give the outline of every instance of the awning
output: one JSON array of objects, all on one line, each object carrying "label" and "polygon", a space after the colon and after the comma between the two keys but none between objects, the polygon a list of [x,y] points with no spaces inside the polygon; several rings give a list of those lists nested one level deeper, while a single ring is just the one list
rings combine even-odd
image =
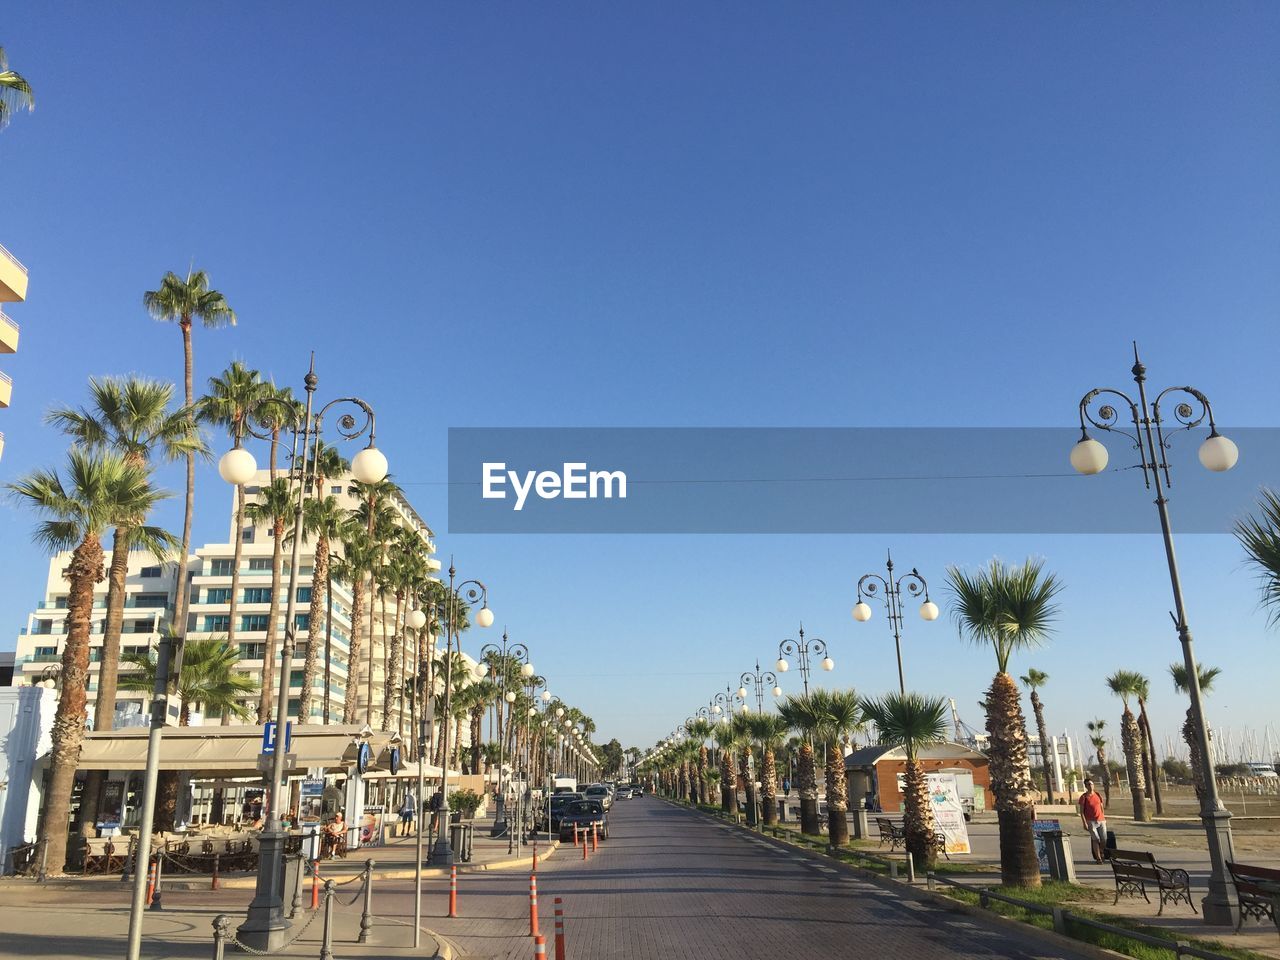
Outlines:
[{"label": "awning", "polygon": [[[262,727],[247,725],[166,728],[161,744],[159,769],[167,771],[186,771],[198,776],[214,773],[226,776],[253,776],[261,774],[258,764],[262,749]],[[286,773],[301,774],[313,767],[349,767],[354,765],[362,727],[355,725],[294,725],[288,755],[290,761]],[[82,769],[132,771],[145,769],[149,731],[143,727],[116,731],[87,733],[82,746],[79,765]],[[385,733],[375,733],[367,738],[374,757],[381,758],[392,735]]]}]

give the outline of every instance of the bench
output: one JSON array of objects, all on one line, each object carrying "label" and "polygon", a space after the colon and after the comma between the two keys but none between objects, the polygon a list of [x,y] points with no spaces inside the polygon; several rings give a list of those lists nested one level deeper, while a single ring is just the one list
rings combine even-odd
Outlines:
[{"label": "bench", "polygon": [[1240,917],[1236,928],[1238,934],[1245,919],[1250,918],[1261,920],[1270,919],[1280,932],[1280,919],[1277,915],[1276,904],[1280,897],[1280,870],[1252,866],[1228,861],[1227,866],[1237,891],[1240,907]]},{"label": "bench", "polygon": [[1121,895],[1136,896],[1140,894],[1147,902],[1151,902],[1147,894],[1147,885],[1152,884],[1157,888],[1160,898],[1160,908],[1157,915],[1162,915],[1165,904],[1184,902],[1197,912],[1191,897],[1189,874],[1183,869],[1170,869],[1157,864],[1152,853],[1141,851],[1111,850],[1109,858],[1116,884],[1116,894],[1113,906],[1117,904]]},{"label": "bench", "polygon": [[[879,830],[881,846],[888,841],[890,845],[890,852],[894,852],[899,845],[905,845],[906,837],[904,824],[882,817],[876,817],[875,822]],[[946,851],[946,836],[941,830],[934,830],[934,848],[941,853],[949,861],[949,855]]]}]

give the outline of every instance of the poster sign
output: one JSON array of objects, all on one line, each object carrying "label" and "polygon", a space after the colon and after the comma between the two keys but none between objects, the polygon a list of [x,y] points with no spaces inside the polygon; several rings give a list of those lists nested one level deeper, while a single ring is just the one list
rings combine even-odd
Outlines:
[{"label": "poster sign", "polygon": [[370,805],[365,807],[360,823],[360,846],[382,846],[384,839],[384,832],[383,827],[385,807],[381,805]]},{"label": "poster sign", "polygon": [[1050,867],[1045,833],[1061,831],[1060,821],[1056,819],[1037,819],[1032,822],[1034,840],[1040,872],[1047,875],[1050,873]]},{"label": "poster sign", "polygon": [[102,785],[99,802],[97,826],[101,828],[114,830],[120,828],[123,814],[124,782],[107,780]]},{"label": "poster sign", "polygon": [[324,782],[322,778],[312,778],[308,777],[301,782],[299,800],[299,822],[304,825],[316,825],[321,822],[323,815],[323,802]]},{"label": "poster sign", "polygon": [[935,827],[945,835],[945,851],[947,855],[972,853],[964,816],[964,809],[960,798],[955,773],[926,773],[926,782],[932,807]]}]

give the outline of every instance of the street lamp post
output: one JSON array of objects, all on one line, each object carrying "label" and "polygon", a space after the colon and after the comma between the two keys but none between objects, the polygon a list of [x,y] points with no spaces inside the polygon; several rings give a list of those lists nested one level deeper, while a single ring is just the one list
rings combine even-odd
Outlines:
[{"label": "street lamp post", "polygon": [[[1227,877],[1226,862],[1234,859],[1230,814],[1219,798],[1190,627],[1186,615],[1165,490],[1172,482],[1167,456],[1170,441],[1166,440],[1160,406],[1168,394],[1178,395],[1173,415],[1179,429],[1193,429],[1208,419],[1209,435],[1198,448],[1201,465],[1216,473],[1232,469],[1239,457],[1235,443],[1218,433],[1210,401],[1201,391],[1189,386],[1166,387],[1149,405],[1146,392],[1146,369],[1140,360],[1135,343],[1132,375],[1138,389],[1137,402],[1117,388],[1098,388],[1086,393],[1079,403],[1081,438],[1071,450],[1070,461],[1076,470],[1089,476],[1105,470],[1109,456],[1104,445],[1088,436],[1088,426],[1125,435],[1139,452],[1141,469],[1147,489],[1154,488],[1175,609],[1172,616],[1181,645],[1196,737],[1204,765],[1200,815],[1206,834],[1211,864],[1208,894],[1201,903],[1204,922],[1221,925],[1237,923],[1240,906],[1234,886]],[[1133,433],[1119,427],[1120,414],[1110,402],[1095,403],[1105,394],[1119,399],[1127,407]]]},{"label": "street lamp post", "polygon": [[748,670],[742,674],[740,681],[743,687],[738,693],[743,694],[749,684],[753,684],[757,705],[757,711],[763,713],[764,693],[766,685],[771,689],[774,697],[781,696],[781,689],[778,683],[776,675],[771,671],[761,671],[760,666],[757,659],[754,672]]},{"label": "street lamp post", "polygon": [[927,583],[916,568],[895,579],[891,552],[887,556],[885,577],[875,573],[867,573],[860,578],[857,585],[857,602],[852,610],[852,617],[860,623],[870,619],[872,612],[864,597],[875,597],[882,590],[895,643],[900,691],[905,696],[905,685],[900,641],[903,624],[903,612],[902,587],[906,587],[909,595],[913,598],[923,593],[924,599],[919,611],[921,618],[927,621],[935,621],[939,615],[939,608],[929,598]]},{"label": "street lamp post", "polygon": [[455,566],[451,557],[447,598],[449,606],[445,624],[446,636],[443,717],[441,728],[441,742],[442,746],[440,828],[431,859],[434,865],[445,867],[454,865],[454,857],[449,838],[449,803],[447,787],[449,764],[449,729],[451,713],[453,650],[455,641],[460,650],[460,635],[459,626],[461,593],[465,591],[468,604],[481,601],[482,607],[476,614],[475,621],[482,629],[491,626],[495,618],[488,606],[487,587],[477,579],[457,582]]},{"label": "street lamp post", "polygon": [[375,447],[376,423],[373,408],[357,397],[336,398],[313,413],[314,395],[318,384],[313,355],[308,373],[304,376],[305,410],[298,420],[292,403],[270,396],[256,402],[238,426],[234,446],[218,462],[219,475],[231,485],[242,486],[253,478],[258,468],[253,455],[241,445],[245,431],[264,440],[270,438],[253,430],[249,422],[271,404],[278,404],[292,422],[287,424],[293,435],[293,454],[288,475],[294,498],[293,538],[276,709],[276,742],[271,763],[268,819],[259,839],[259,865],[254,897],[249,906],[245,922],[237,930],[238,939],[253,949],[269,952],[283,948],[291,923],[285,915],[282,864],[287,833],[282,822],[286,804],[285,775],[289,685],[296,629],[296,607],[305,502],[315,483],[318,447],[326,413],[337,404],[352,404],[364,414],[363,422],[349,412],[339,417],[335,429],[345,439],[354,440],[368,433],[369,444],[352,459],[351,470],[357,481],[376,484],[387,475],[387,458]]},{"label": "street lamp post", "polygon": [[779,658],[776,664],[777,672],[787,672],[789,668],[788,657],[795,658],[801,674],[804,693],[807,697],[809,691],[810,665],[810,654],[824,657],[820,663],[821,670],[830,671],[834,668],[834,661],[828,656],[825,642],[818,638],[806,639],[802,624],[799,629],[798,640],[786,639],[779,645]]},{"label": "street lamp post", "polygon": [[[498,709],[502,711],[515,701],[515,692],[507,690],[508,667],[512,662],[520,664],[521,677],[533,676],[533,668],[529,661],[529,652],[526,645],[518,643],[510,644],[505,628],[500,643],[485,644],[481,650],[482,657],[488,662],[490,671],[497,670],[501,697]],[[510,830],[506,814],[505,795],[503,784],[503,771],[505,760],[505,736],[499,738],[499,756],[497,797],[494,823],[491,829],[491,837],[500,837],[504,831]],[[508,727],[514,723],[514,716],[508,716]]]}]

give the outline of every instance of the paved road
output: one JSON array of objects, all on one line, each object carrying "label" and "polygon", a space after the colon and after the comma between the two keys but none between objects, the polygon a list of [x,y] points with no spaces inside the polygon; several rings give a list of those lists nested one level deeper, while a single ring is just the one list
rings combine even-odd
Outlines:
[{"label": "paved road", "polygon": [[[1083,957],[1078,952],[1047,947],[1042,939],[1022,936],[969,917],[898,898],[894,893],[830,866],[821,858],[781,849],[761,839],[653,798],[618,802],[611,813],[611,838],[584,864],[569,845],[538,869],[539,897],[544,933],[550,934],[553,897],[564,899],[569,960],[769,960],[798,955],[832,958],[876,956],[1006,958]],[[460,878],[460,919],[442,919],[445,892],[439,883],[429,884],[425,924],[459,945],[466,958],[531,958],[528,930],[528,875],[506,870]],[[379,892],[383,907],[403,916],[412,909],[408,895],[396,883]]]}]

